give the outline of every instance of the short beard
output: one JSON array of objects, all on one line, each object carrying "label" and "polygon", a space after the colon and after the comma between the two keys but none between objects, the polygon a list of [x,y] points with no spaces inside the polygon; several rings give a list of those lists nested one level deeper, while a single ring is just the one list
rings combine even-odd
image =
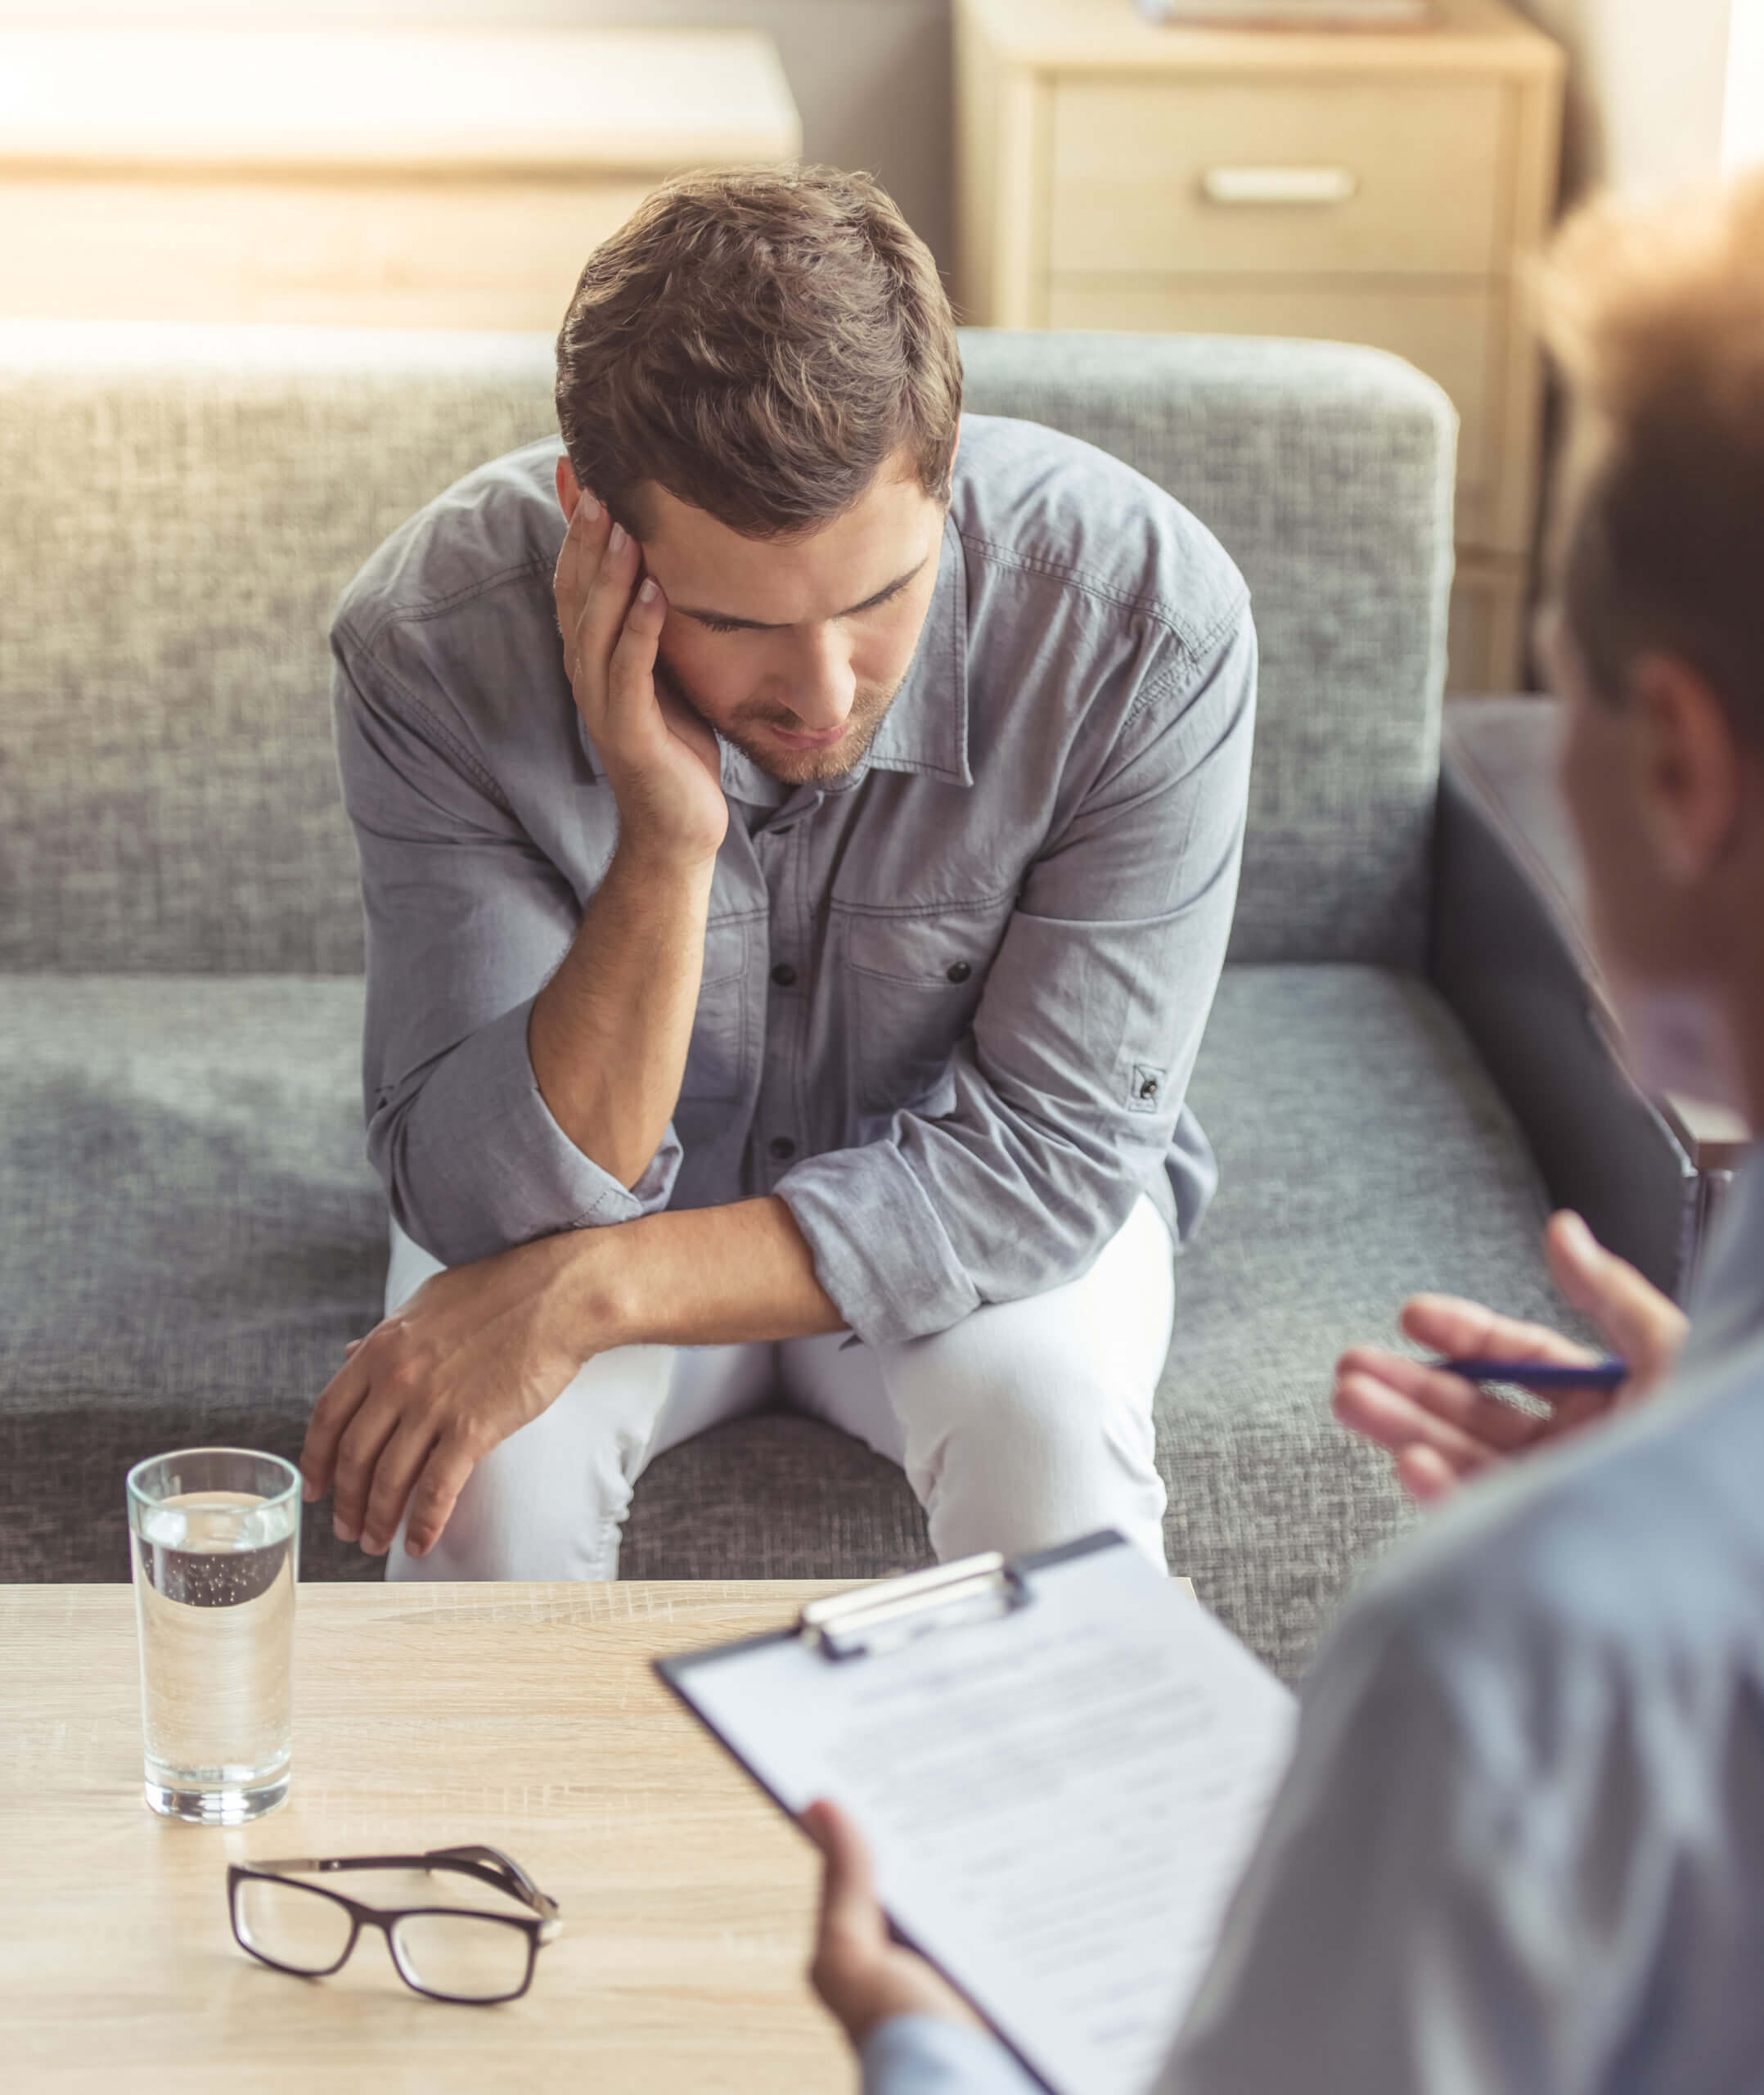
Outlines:
[{"label": "short beard", "polygon": [[869,750],[901,687],[900,683],[884,692],[875,686],[860,687],[848,720],[845,738],[824,751],[806,750],[794,756],[763,745],[756,730],[771,717],[762,707],[739,714],[727,725],[717,721],[697,700],[678,674],[658,654],[654,678],[664,691],[743,754],[767,775],[789,786],[826,784],[844,777],[857,767]]}]

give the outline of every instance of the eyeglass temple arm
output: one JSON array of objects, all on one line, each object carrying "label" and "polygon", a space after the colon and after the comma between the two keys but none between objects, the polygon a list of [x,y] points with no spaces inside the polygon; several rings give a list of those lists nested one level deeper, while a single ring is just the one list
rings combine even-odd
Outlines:
[{"label": "eyeglass temple arm", "polygon": [[265,1859],[249,1863],[248,1868],[276,1874],[299,1872],[328,1873],[342,1871],[447,1868],[469,1875],[493,1887],[513,1894],[544,1916],[556,1915],[556,1902],[541,1891],[516,1862],[494,1847],[476,1844],[412,1854]]},{"label": "eyeglass temple arm", "polygon": [[556,1915],[557,1903],[542,1891],[521,1867],[503,1851],[484,1844],[470,1844],[430,1852],[425,1858],[425,1866],[461,1869],[514,1892],[542,1913]]}]

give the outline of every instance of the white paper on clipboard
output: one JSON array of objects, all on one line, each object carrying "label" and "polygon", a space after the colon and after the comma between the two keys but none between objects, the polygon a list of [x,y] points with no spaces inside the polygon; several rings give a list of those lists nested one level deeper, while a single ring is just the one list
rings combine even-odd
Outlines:
[{"label": "white paper on clipboard", "polygon": [[661,1663],[662,1674],[776,1800],[794,1815],[824,1795],[846,1809],[872,1845],[882,1900],[896,1926],[970,1998],[1033,2072],[1059,2095],[1141,2095],[1156,2074],[1212,1949],[1224,1908],[1290,1753],[1295,1711],[1291,1694],[1201,1606],[1117,1536],[1106,1534],[1012,1566],[1024,1605],[980,1620],[958,1615],[893,1647],[838,1660],[794,1632]]}]

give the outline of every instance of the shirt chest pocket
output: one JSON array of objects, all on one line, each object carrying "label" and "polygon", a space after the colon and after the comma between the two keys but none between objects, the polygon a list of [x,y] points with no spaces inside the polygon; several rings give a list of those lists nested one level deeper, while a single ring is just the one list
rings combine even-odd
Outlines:
[{"label": "shirt chest pocket", "polygon": [[1008,896],[973,906],[925,915],[898,916],[841,910],[841,959],[848,1073],[855,1105],[862,1115],[886,1114],[920,1102],[938,1085],[953,1052],[971,1028],[990,966],[1014,904]]},{"label": "shirt chest pocket", "polygon": [[713,922],[707,927],[700,987],[681,1091],[682,1099],[716,1102],[733,1102],[741,1095],[746,1053],[747,996],[747,926],[743,921]]}]

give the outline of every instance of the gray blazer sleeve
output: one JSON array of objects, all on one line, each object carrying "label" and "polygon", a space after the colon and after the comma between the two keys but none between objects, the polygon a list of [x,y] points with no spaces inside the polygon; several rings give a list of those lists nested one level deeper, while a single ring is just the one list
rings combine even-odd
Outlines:
[{"label": "gray blazer sleeve", "polygon": [[872,2030],[862,2051],[862,2095],[1040,2095],[1039,2087],[995,2039],[963,2025],[925,2014],[893,2016]]}]

